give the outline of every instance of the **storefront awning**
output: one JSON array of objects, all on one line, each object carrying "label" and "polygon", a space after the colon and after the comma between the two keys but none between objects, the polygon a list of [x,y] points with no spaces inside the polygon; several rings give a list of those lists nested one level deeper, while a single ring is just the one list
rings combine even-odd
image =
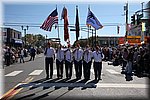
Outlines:
[{"label": "storefront awning", "polygon": [[22,44],[24,42],[20,39],[12,39],[13,43],[18,44]]}]

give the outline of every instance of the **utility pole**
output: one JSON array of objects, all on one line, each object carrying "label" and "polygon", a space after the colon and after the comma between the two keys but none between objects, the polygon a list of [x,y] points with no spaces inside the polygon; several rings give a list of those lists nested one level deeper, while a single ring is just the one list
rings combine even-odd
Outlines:
[{"label": "utility pole", "polygon": [[126,30],[125,39],[125,43],[127,41],[128,29],[128,3],[127,1],[126,6],[124,6],[124,9],[126,13]]},{"label": "utility pole", "polygon": [[24,43],[25,41],[24,46],[26,49],[26,33],[29,27],[30,26],[26,26],[26,28],[23,27],[25,26],[21,26],[22,30],[24,30]]},{"label": "utility pole", "polygon": [[[142,22],[142,27],[141,38],[141,42],[144,42],[145,32],[146,31],[142,29],[145,28],[145,24],[146,23]],[[143,15],[143,6],[144,2],[141,3],[142,7],[142,11],[141,9],[142,13],[142,17]]]},{"label": "utility pole", "polygon": [[143,13],[143,6],[144,2],[141,3],[142,7],[142,15]]}]

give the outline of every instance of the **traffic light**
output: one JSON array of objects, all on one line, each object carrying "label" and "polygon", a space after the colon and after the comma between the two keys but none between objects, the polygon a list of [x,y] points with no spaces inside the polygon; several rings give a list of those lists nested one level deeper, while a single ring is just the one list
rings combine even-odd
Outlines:
[{"label": "traffic light", "polygon": [[141,22],[141,18],[143,17],[143,14],[137,14],[137,24],[138,26]]},{"label": "traffic light", "polygon": [[131,17],[131,24],[135,24],[135,15],[134,15],[132,16]]},{"label": "traffic light", "polygon": [[119,34],[120,27],[118,25],[117,28],[117,33]]}]

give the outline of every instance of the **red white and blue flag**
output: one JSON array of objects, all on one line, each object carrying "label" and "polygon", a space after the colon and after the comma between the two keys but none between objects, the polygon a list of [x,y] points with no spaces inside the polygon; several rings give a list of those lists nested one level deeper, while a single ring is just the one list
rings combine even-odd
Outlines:
[{"label": "red white and blue flag", "polygon": [[[51,31],[53,25],[55,24],[57,27],[58,21],[58,16],[57,7],[47,18],[44,22],[40,28],[42,28],[42,29],[47,31]],[[55,28],[56,28],[56,27],[55,26]]]}]

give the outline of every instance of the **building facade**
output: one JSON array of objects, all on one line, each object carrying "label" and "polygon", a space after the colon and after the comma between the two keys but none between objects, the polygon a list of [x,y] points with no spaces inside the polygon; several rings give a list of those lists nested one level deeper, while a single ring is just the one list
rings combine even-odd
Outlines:
[{"label": "building facade", "polygon": [[2,28],[2,41],[3,45],[5,45],[11,47],[22,47],[23,46],[22,35],[21,37],[21,32],[18,31],[11,28]]},{"label": "building facade", "polygon": [[121,37],[115,36],[104,36],[102,37],[97,37],[97,44],[101,46],[105,46],[109,47],[107,46],[116,47],[118,44],[119,46],[119,39],[121,38],[125,38],[123,37],[119,36]]}]

